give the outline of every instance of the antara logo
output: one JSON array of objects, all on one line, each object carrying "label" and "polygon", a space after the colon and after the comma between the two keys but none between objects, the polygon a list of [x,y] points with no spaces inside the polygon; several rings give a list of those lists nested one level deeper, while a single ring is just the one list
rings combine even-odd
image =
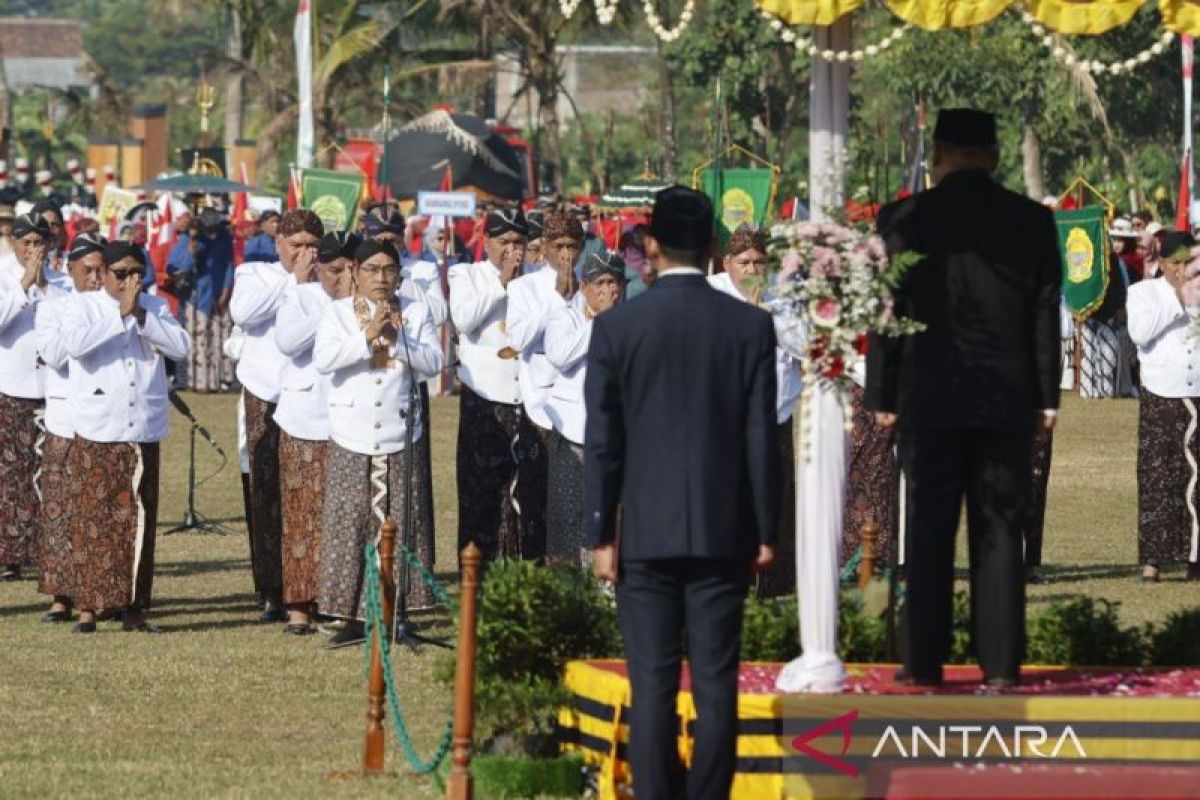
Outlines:
[{"label": "antara logo", "polygon": [[[1070,725],[1050,729],[1041,725],[1014,724],[1010,725],[926,724],[886,725],[871,751],[870,758],[909,759],[974,759],[986,757],[1055,759],[1061,757],[1085,759],[1087,754],[1079,738]],[[858,778],[862,770],[845,758],[850,749],[854,723],[859,719],[859,711],[855,709],[825,722],[793,739],[791,745],[798,752],[847,777]],[[836,755],[817,749],[814,741],[838,732],[842,735],[840,753]]]}]

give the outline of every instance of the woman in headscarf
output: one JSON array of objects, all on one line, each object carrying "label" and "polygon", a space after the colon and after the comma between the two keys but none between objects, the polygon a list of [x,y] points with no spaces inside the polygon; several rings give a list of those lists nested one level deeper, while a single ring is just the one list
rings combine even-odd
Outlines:
[{"label": "woman in headscarf", "polygon": [[[348,621],[326,647],[348,646],[363,641],[365,544],[373,541],[384,519],[391,518],[399,527],[398,545],[413,552],[425,567],[432,571],[435,557],[427,526],[431,517],[424,471],[417,468],[413,455],[421,439],[428,435],[428,420],[421,415],[416,383],[442,370],[443,358],[428,307],[399,293],[400,255],[391,243],[367,240],[356,248],[352,276],[354,293],[327,306],[319,325],[313,352],[313,367],[329,378],[329,442],[326,459],[326,485],[320,560],[319,609],[324,614]],[[404,601],[408,609],[429,604],[429,588],[414,574]],[[405,592],[399,577],[408,573],[401,549],[397,547],[397,591]]]},{"label": "woman in headscarf", "polygon": [[1194,339],[1200,308],[1200,269],[1192,255],[1196,242],[1189,233],[1170,232],[1162,241],[1161,276],[1131,286],[1127,302],[1129,333],[1137,347],[1142,369],[1138,437],[1138,556],[1143,568],[1142,581],[1159,582],[1161,568],[1168,563],[1188,563],[1188,580],[1200,580],[1200,504],[1196,498],[1200,478],[1200,351]]}]

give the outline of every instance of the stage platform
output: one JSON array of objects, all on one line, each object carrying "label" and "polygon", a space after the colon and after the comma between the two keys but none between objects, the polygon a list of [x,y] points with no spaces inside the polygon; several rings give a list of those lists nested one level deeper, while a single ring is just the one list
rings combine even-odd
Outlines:
[{"label": "stage platform", "polygon": [[[1200,669],[1069,669],[1058,667],[1025,667],[1021,686],[997,695],[986,691],[975,667],[948,667],[945,686],[936,690],[899,686],[891,680],[896,665],[850,665],[847,689],[839,695],[782,695],[773,688],[781,664],[747,663],[740,670],[738,761],[733,796],[737,800],[807,800],[811,798],[1065,798],[1200,798]],[[601,770],[601,800],[621,799],[630,774],[627,760],[629,687],[624,661],[581,661],[569,663],[564,680],[574,702],[559,713],[559,736],[565,750],[578,753]],[[681,720],[680,751],[685,763],[691,758],[691,728],[696,716],[685,668],[677,711]]]}]

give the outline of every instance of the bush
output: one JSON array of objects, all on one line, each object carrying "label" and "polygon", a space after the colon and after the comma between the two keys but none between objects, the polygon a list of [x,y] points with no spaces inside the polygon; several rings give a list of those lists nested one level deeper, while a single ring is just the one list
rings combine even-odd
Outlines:
[{"label": "bush", "polygon": [[[477,724],[481,738],[493,749],[538,755],[554,753],[552,738],[556,710],[570,699],[560,683],[563,668],[569,660],[617,656],[621,653],[615,607],[591,575],[576,569],[539,566],[527,561],[509,560],[491,564],[484,580],[479,604],[477,652]],[[453,663],[446,663],[439,674],[447,684],[453,681]]]},{"label": "bush", "polygon": [[798,619],[796,599],[793,595],[784,597],[760,599],[751,596],[746,605],[741,640],[741,660],[746,661],[789,661],[800,655]]},{"label": "bush", "polygon": [[1200,666],[1200,607],[1184,611],[1177,611],[1170,614],[1161,626],[1149,634],[1151,645],[1151,663],[1160,666]]},{"label": "bush", "polygon": [[1031,619],[1028,626],[1027,662],[1038,664],[1057,664],[1073,666],[1138,666],[1144,662],[1146,649],[1145,635],[1139,628],[1121,628],[1117,613],[1119,603],[1080,596],[1054,603]]},{"label": "bush", "polygon": [[847,662],[870,663],[886,660],[886,618],[867,613],[863,608],[862,601],[852,592],[842,592],[839,612],[838,633],[839,640],[838,651],[842,659]]}]

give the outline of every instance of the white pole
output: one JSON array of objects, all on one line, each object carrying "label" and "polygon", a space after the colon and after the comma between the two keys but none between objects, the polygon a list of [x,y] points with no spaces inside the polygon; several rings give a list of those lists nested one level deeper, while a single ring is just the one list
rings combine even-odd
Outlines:
[{"label": "white pole", "polygon": [[[814,55],[810,86],[810,206],[813,220],[828,219],[829,212],[842,208],[844,203],[846,150],[849,122],[849,87],[850,67],[848,63],[831,62]],[[845,51],[851,47],[851,15],[845,15],[830,26],[814,27],[813,41],[819,50]]]}]

